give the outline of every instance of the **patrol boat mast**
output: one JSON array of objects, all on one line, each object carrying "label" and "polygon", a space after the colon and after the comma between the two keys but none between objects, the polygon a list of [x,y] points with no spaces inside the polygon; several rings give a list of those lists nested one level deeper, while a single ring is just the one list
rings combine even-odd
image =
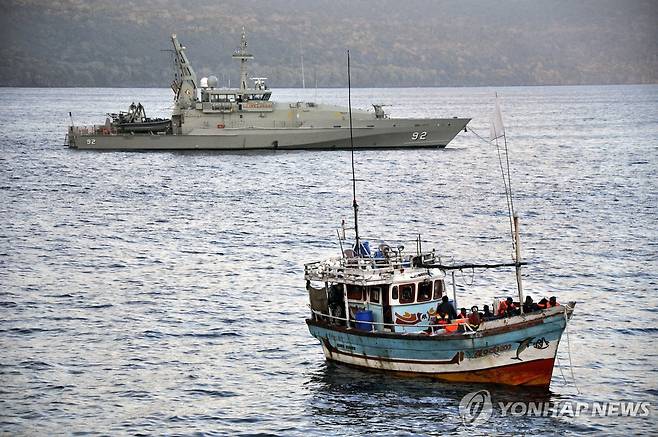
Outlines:
[{"label": "patrol boat mast", "polygon": [[242,28],[241,41],[239,47],[237,48],[232,56],[232,58],[240,60],[240,90],[243,91],[247,88],[247,61],[255,57],[247,52],[247,44],[246,33],[244,27]]},{"label": "patrol boat mast", "polygon": [[176,70],[174,74],[174,80],[170,86],[174,92],[175,96],[176,109],[188,108],[192,107],[196,99],[196,91],[198,86],[197,77],[184,51],[186,48],[179,43],[176,34],[172,34],[171,38],[174,48],[175,61]]},{"label": "patrol boat mast", "polygon": [[185,47],[181,45],[177,38],[176,34],[172,34],[171,38],[174,49],[174,61],[175,65],[174,78],[171,87],[174,93],[174,108],[172,112],[172,133],[179,136],[182,132],[182,128],[184,121],[183,111],[194,106],[196,100],[198,83],[196,74],[189,61],[185,52]]}]

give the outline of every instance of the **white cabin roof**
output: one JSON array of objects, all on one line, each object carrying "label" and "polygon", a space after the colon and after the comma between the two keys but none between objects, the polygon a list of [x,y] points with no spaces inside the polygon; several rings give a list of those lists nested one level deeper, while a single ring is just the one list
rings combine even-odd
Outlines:
[{"label": "white cabin roof", "polygon": [[[390,259],[382,259],[359,257],[352,258],[336,257],[305,265],[305,280],[362,285],[377,285],[410,282],[417,282],[427,279],[433,279],[438,276],[427,268],[413,267],[411,255],[402,258]],[[434,254],[424,254],[423,259],[433,258]]]}]

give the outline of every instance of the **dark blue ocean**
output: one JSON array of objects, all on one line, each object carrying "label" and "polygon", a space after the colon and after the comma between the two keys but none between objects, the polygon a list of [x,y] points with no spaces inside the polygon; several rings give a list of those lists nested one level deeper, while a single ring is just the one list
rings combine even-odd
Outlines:
[{"label": "dark blue ocean", "polygon": [[[493,401],[592,402],[650,402],[649,417],[507,417],[497,414],[477,429],[462,424],[457,406],[464,395],[483,386],[458,385],[357,370],[325,362],[319,343],[308,334],[304,320],[309,313],[302,264],[340,253],[335,234],[341,220],[352,217],[349,151],[229,153],[167,152],[136,153],[75,151],[62,146],[71,110],[75,124],[104,123],[105,113],[126,110],[131,101],[143,103],[149,116],[169,116],[172,92],[165,89],[0,89],[0,432],[9,435],[107,434],[228,435],[510,435],[653,434],[658,427],[658,86],[566,87],[355,89],[352,97],[355,108],[383,102],[394,117],[471,116],[474,131],[487,137],[495,90],[499,95],[508,137],[515,206],[521,218],[523,255],[532,263],[523,271],[526,294],[578,301],[572,322],[560,346],[550,393],[487,386]],[[509,261],[511,249],[506,205],[496,149],[470,132],[463,132],[444,150],[357,151],[356,163],[362,232],[373,239],[401,242],[411,250],[415,236],[422,233],[424,248],[435,247],[448,261]],[[491,302],[493,296],[514,292],[513,272],[464,272],[457,276],[460,307]],[[275,90],[274,99],[281,101],[309,100],[346,105],[347,90]]]}]

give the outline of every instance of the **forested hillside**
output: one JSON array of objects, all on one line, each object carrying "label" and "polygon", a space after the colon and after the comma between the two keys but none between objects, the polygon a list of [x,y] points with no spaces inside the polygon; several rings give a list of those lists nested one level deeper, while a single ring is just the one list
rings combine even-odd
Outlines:
[{"label": "forested hillside", "polygon": [[303,52],[306,87],[345,86],[345,49],[351,49],[355,87],[567,84],[658,83],[658,2],[639,0],[526,1],[522,0],[475,1],[389,0],[366,1],[352,0],[189,0],[111,0],[1,0],[0,86],[168,86],[171,80],[169,35],[174,32],[188,49],[188,55],[199,75],[215,74],[223,83],[237,83],[237,63],[229,57],[238,43],[242,25],[247,29],[250,50],[256,57],[251,66],[251,75],[268,77],[272,87],[301,87],[301,60]]}]

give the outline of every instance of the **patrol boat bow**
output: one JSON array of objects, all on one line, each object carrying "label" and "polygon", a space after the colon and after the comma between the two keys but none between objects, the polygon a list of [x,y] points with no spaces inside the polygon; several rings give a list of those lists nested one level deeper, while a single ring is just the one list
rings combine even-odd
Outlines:
[{"label": "patrol boat bow", "polygon": [[[171,38],[174,56],[175,76],[171,86],[174,93],[174,108],[170,119],[159,120],[158,126],[128,126],[128,130],[115,120],[102,125],[80,127],[71,125],[68,132],[68,145],[73,148],[85,149],[133,150],[190,149],[225,150],[264,149],[342,149],[351,147],[346,108],[310,102],[286,103],[271,101],[272,91],[262,77],[252,78],[253,85],[249,84],[247,62],[255,57],[247,49],[246,35],[243,29],[240,45],[231,56],[240,62],[240,88],[218,88],[217,78],[213,76],[199,80],[182,46],[174,33]],[[470,122],[469,118],[423,119],[392,119],[385,114],[381,105],[373,105],[375,111],[353,111],[353,139],[355,148],[371,148],[444,147]]]}]

